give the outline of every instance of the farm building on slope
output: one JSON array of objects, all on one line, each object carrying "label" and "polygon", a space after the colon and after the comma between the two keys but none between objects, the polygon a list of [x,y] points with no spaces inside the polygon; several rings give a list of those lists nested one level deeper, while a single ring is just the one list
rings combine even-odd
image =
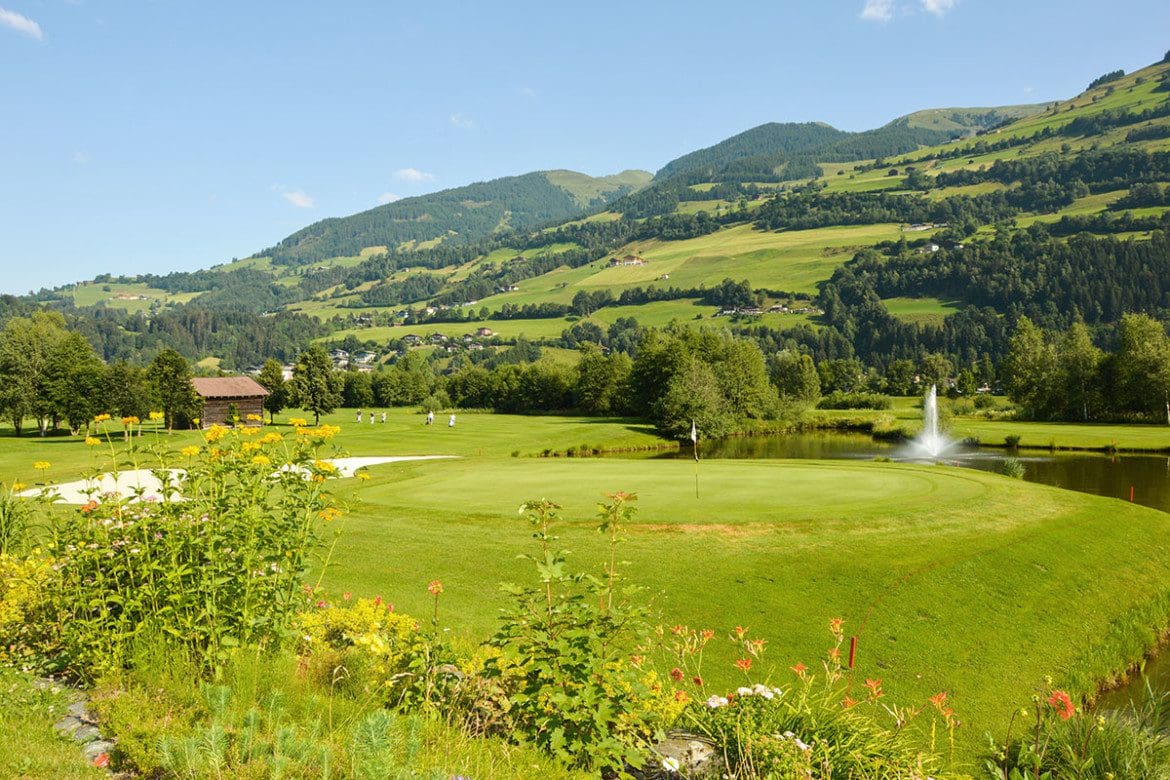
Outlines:
[{"label": "farm building on slope", "polygon": [[[270,394],[268,390],[251,378],[246,376],[229,377],[204,378],[200,377],[190,379],[203,405],[203,410],[200,419],[201,426],[205,428],[213,424],[229,424],[229,412],[236,411],[241,425],[262,425],[264,398]],[[259,417],[259,421],[247,419],[250,414]]]}]

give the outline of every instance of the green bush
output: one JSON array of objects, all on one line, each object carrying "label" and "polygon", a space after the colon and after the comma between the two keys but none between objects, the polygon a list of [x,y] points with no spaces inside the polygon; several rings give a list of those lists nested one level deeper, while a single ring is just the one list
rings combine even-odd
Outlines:
[{"label": "green bush", "polygon": [[539,586],[507,586],[511,601],[490,644],[500,652],[485,663],[484,678],[498,684],[506,700],[509,726],[519,735],[571,766],[605,773],[642,765],[650,739],[658,727],[653,710],[643,704],[653,698],[647,676],[629,657],[630,651],[649,640],[651,629],[644,609],[629,600],[629,591],[618,587],[615,551],[620,526],[630,518],[634,496],[617,492],[601,509],[600,531],[609,536],[611,553],[604,580],[567,572],[566,552],[555,549],[551,530],[559,518],[559,506],[545,499],[525,503],[520,509],[534,529],[541,553],[528,557],[536,568]]},{"label": "green bush", "polygon": [[927,750],[907,726],[917,717],[934,717],[929,733],[937,736],[939,722],[950,737],[957,722],[942,692],[918,707],[900,707],[885,701],[880,680],[867,680],[854,690],[850,674],[840,663],[843,634],[840,620],[829,623],[837,643],[823,662],[823,673],[812,672],[801,663],[791,668],[797,679],[788,689],[750,682],[751,663],[763,650],[764,642],[747,638],[747,629],[738,629],[732,639],[742,644],[745,656],[735,663],[743,672],[748,683],[725,696],[713,695],[688,707],[683,718],[693,730],[711,739],[723,761],[723,776],[749,779],[757,778],[852,777],[874,780],[943,777],[938,770],[940,761],[932,743]]},{"label": "green bush", "polygon": [[820,398],[816,405],[818,409],[857,409],[888,410],[892,408],[892,399],[888,396],[872,393],[849,393],[842,391],[835,391]]},{"label": "green bush", "polygon": [[[210,672],[232,647],[277,645],[285,637],[292,614],[304,601],[301,580],[319,543],[319,526],[341,514],[322,484],[336,472],[331,464],[316,459],[316,452],[338,429],[300,427],[292,440],[254,428],[228,429],[214,425],[204,433],[205,445],[185,447],[180,453],[142,451],[132,440],[120,457],[131,462],[152,459],[156,478],[169,487],[156,497],[139,490],[128,496],[92,494],[88,503],[65,515],[55,527],[49,550],[57,568],[62,648],[61,664],[86,681],[126,664],[131,643],[142,634],[159,634],[188,649]],[[186,473],[169,470],[180,465]]]}]

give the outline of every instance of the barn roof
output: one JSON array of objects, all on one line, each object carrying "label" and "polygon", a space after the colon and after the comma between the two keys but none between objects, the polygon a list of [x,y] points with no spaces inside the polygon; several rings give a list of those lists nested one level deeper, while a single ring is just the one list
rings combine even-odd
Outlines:
[{"label": "barn roof", "polygon": [[191,381],[197,394],[204,398],[244,398],[270,395],[269,391],[250,377],[244,376],[235,376],[233,377],[199,378],[192,378]]}]

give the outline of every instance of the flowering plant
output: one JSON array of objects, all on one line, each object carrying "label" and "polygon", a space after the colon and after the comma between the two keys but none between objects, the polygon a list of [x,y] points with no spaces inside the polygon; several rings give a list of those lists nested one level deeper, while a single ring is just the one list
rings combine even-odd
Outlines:
[{"label": "flowering plant", "polygon": [[315,429],[293,438],[249,428],[234,430],[212,425],[203,435],[203,445],[173,453],[157,443],[144,447],[137,439],[119,447],[109,440],[115,476],[121,463],[148,464],[161,487],[156,493],[141,487],[124,494],[89,491],[89,501],[54,525],[49,551],[59,579],[63,655],[59,662],[85,679],[127,665],[133,641],[146,634],[157,634],[184,647],[208,669],[216,667],[233,646],[275,646],[285,637],[293,611],[300,605],[300,583],[321,543],[320,527],[337,515],[336,502],[323,483],[331,474],[316,465],[318,452],[334,432]]}]

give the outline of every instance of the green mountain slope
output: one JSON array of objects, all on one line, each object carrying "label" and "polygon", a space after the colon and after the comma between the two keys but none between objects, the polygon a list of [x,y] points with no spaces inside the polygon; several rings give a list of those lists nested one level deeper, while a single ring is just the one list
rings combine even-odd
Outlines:
[{"label": "green mountain slope", "polygon": [[364,248],[381,246],[393,250],[405,244],[415,244],[453,237],[469,240],[480,238],[504,229],[527,230],[548,223],[577,218],[588,208],[601,206],[642,186],[650,180],[650,174],[639,171],[626,171],[613,176],[596,178],[570,171],[549,171],[502,178],[397,201],[346,217],[326,219],[308,226],[255,256],[268,256],[278,265],[303,265],[333,257],[358,255]]}]

